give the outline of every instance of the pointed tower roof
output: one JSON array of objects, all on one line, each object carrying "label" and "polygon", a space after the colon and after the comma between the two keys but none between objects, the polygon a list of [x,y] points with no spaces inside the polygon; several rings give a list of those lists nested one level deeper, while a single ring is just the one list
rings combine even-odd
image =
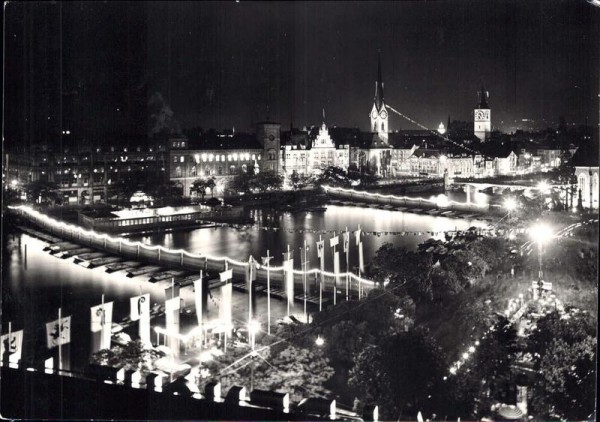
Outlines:
[{"label": "pointed tower roof", "polygon": [[480,99],[478,107],[480,109],[489,109],[489,106],[487,102],[487,96],[488,98],[487,90],[486,92],[483,83],[482,85],[480,93],[479,91]]},{"label": "pointed tower roof", "polygon": [[384,96],[382,76],[381,65],[381,56],[379,52],[378,57],[378,72],[375,92],[374,103],[378,112],[384,104]]}]

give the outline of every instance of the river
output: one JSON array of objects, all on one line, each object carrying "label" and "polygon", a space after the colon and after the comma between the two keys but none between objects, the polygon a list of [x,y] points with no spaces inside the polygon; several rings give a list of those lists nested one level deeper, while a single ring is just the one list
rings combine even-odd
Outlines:
[{"label": "river", "polygon": [[[49,355],[45,345],[45,323],[56,318],[58,308],[62,307],[63,315],[72,315],[72,332],[71,355],[73,368],[84,368],[89,353],[90,341],[89,337],[90,307],[99,304],[103,293],[106,301],[115,301],[113,321],[119,321],[129,313],[129,298],[142,292],[151,294],[153,303],[164,303],[164,286],[126,277],[123,272],[108,274],[103,267],[88,269],[75,264],[72,259],[59,259],[44,251],[45,242],[25,234],[5,235],[2,271],[2,333],[8,332],[7,322],[11,321],[13,330],[25,329],[23,360],[38,363]],[[442,234],[432,235],[425,232],[440,232],[446,230],[464,230],[472,226],[484,226],[482,221],[451,218],[383,210],[329,205],[325,212],[291,214],[262,210],[250,210],[260,226],[241,230],[230,227],[207,228],[144,236],[132,237],[150,244],[161,244],[165,247],[227,256],[245,261],[250,253],[257,258],[265,255],[267,248],[274,257],[273,264],[280,265],[282,258],[281,254],[289,244],[295,253],[295,268],[300,269],[299,250],[304,240],[312,247],[308,253],[309,267],[315,267],[317,263],[315,242],[319,239],[319,233],[310,232],[316,230],[355,230],[360,223],[362,231],[384,233],[377,235],[369,234],[362,237],[366,264],[370,261],[379,247],[386,242],[411,249],[428,237],[442,237]],[[247,313],[246,294],[234,292],[233,306],[234,320],[240,322],[245,321]],[[284,301],[274,299],[272,303],[272,322],[286,313]],[[257,302],[257,310],[264,327],[266,323],[266,299],[263,295]],[[351,237],[350,268],[357,264],[356,246]],[[332,269],[330,248],[326,243],[326,260],[328,269]],[[191,288],[182,294],[187,304],[193,303]],[[216,305],[209,303],[209,310],[216,317]],[[264,227],[279,227],[278,231],[259,229]],[[411,232],[403,236],[386,233]],[[320,234],[324,239],[331,238],[333,234]],[[345,270],[344,258],[340,269]],[[295,307],[300,313],[302,305]]]}]

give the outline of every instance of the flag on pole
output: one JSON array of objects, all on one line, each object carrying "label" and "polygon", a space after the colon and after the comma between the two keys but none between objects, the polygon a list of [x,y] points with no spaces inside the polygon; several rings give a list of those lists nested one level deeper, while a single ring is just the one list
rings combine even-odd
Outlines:
[{"label": "flag on pole", "polygon": [[294,299],[294,284],[293,263],[293,259],[288,259],[283,262],[283,266],[285,277],[285,288],[287,300],[290,307],[293,307]]},{"label": "flag on pole", "polygon": [[71,315],[51,322],[46,323],[47,341],[47,346],[49,350],[57,346],[66,344],[70,343],[71,336],[70,332],[71,322]]},{"label": "flag on pole", "polygon": [[334,267],[335,281],[336,287],[339,281],[340,266],[339,257],[339,251],[336,251],[334,255]]},{"label": "flag on pole", "polygon": [[198,323],[198,326],[202,327],[203,321],[203,294],[204,296],[203,287],[203,279],[199,279],[194,281],[194,288],[195,304]]},{"label": "flag on pole", "polygon": [[102,304],[89,308],[91,309],[91,329],[92,333],[100,333],[99,344],[98,343],[99,350],[104,349],[110,349],[111,341],[112,316],[113,302],[110,302]]},{"label": "flag on pole", "polygon": [[232,279],[232,270],[230,269],[220,273],[220,281],[223,282]]},{"label": "flag on pole", "polygon": [[165,288],[165,300],[167,300],[171,299],[175,297],[179,297],[180,293],[180,285],[177,283],[172,283],[172,286]]},{"label": "flag on pole", "polygon": [[323,256],[324,248],[324,240],[319,240],[321,241],[317,241],[317,254],[318,258],[321,258]]},{"label": "flag on pole", "polygon": [[139,336],[141,341],[145,344],[151,344],[150,333],[150,294],[146,294],[130,298],[131,314],[131,321],[139,321]]},{"label": "flag on pole", "polygon": [[13,331],[4,335],[0,336],[0,354],[3,362],[7,360],[11,363],[18,363],[21,359],[22,351],[23,333],[23,329],[18,331]]},{"label": "flag on pole", "polygon": [[364,258],[363,251],[362,242],[359,242],[358,246],[359,250],[359,268],[361,273],[364,273]]},{"label": "flag on pole", "polygon": [[357,229],[359,230],[354,231],[354,235],[356,240],[356,246],[358,246],[361,241],[361,229]]},{"label": "flag on pole", "polygon": [[137,296],[130,298],[131,313],[130,317],[132,321],[136,321],[142,319],[145,315],[149,316],[150,312],[150,294],[145,294],[143,295]]},{"label": "flag on pole", "polygon": [[333,247],[338,245],[339,243],[339,237],[337,236],[330,238],[330,247]]},{"label": "flag on pole", "polygon": [[344,253],[348,252],[350,238],[350,234],[347,230],[346,232],[343,232],[343,251]]},{"label": "flag on pole", "polygon": [[[232,283],[226,283],[220,287],[221,301],[219,309],[219,318],[226,327],[231,327],[232,321]],[[232,279],[232,270],[230,269],[220,273],[220,281],[225,282]]]}]

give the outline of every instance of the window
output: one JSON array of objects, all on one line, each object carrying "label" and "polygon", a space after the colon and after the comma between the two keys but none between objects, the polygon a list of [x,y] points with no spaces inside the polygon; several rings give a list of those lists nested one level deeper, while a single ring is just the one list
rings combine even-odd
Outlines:
[{"label": "window", "polygon": [[173,159],[173,163],[177,163],[177,156],[174,156]]},{"label": "window", "polygon": [[196,176],[197,174],[196,166],[192,166],[192,168],[190,170],[190,175],[192,176]]},{"label": "window", "polygon": [[176,169],[176,177],[181,177],[182,173],[181,167],[177,166]]},{"label": "window", "polygon": [[223,171],[223,169],[220,165],[218,168],[218,175],[222,175]]},{"label": "window", "polygon": [[245,173],[247,173],[247,165],[245,164],[243,164],[241,168],[242,168],[242,172]]},{"label": "window", "polygon": [[181,156],[180,158],[180,162],[183,163],[185,159],[184,160],[184,156]]}]

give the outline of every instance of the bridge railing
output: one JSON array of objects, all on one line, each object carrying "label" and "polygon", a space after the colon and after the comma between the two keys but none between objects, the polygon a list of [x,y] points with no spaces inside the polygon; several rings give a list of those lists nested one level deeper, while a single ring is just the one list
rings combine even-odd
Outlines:
[{"label": "bridge railing", "polygon": [[[8,207],[44,230],[58,237],[121,256],[168,266],[175,266],[194,271],[200,270],[221,272],[225,270],[225,266],[232,270],[234,277],[244,279],[250,263],[225,256],[212,256],[208,254],[194,254],[182,249],[173,250],[159,245],[148,245],[138,241],[131,241],[122,237],[87,230],[81,227],[56,220],[27,206]],[[333,291],[334,285],[339,290],[345,290],[346,279],[348,279],[349,290],[356,291],[360,290],[367,291],[378,285],[375,281],[364,278],[350,272],[341,272],[337,274],[315,268],[304,271],[293,269],[294,288],[303,287],[305,273],[307,286],[314,285],[315,281],[323,281],[323,289]],[[284,270],[282,266],[272,266],[268,268],[269,278],[274,287],[282,287],[284,278]],[[267,267],[261,266],[256,270],[257,280],[263,283],[267,281]]]}]

